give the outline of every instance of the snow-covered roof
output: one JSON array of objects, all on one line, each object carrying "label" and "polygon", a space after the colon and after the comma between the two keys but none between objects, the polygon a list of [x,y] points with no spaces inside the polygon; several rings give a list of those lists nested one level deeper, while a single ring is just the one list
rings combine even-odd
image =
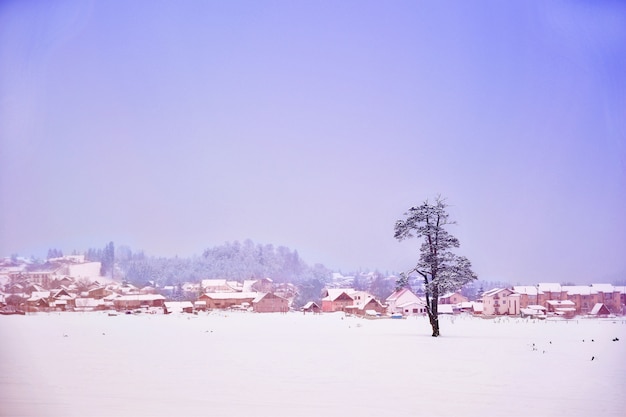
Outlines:
[{"label": "snow-covered roof", "polygon": [[352,298],[351,296],[355,291],[354,289],[350,288],[329,288],[331,289],[327,289],[328,294],[329,295],[323,299],[333,301],[335,300],[344,293]]},{"label": "snow-covered roof", "polygon": [[483,312],[484,310],[484,306],[482,303],[472,302],[472,307],[473,311],[478,312]]},{"label": "snow-covered roof", "polygon": [[96,307],[105,303],[103,302],[105,301],[92,298],[76,298],[75,301],[75,305],[77,308],[81,308]]},{"label": "snow-covered roof", "polygon": [[255,299],[259,293],[256,292],[236,292],[228,293],[230,292],[217,293],[213,292],[209,292],[202,295],[215,300],[239,299]]},{"label": "snow-covered roof", "polygon": [[626,286],[614,286],[614,290],[622,294],[626,294]]},{"label": "snow-covered roof", "polygon": [[595,290],[599,292],[606,293],[611,293],[615,291],[613,285],[609,284],[591,284],[591,287]]},{"label": "snow-covered roof", "polygon": [[303,309],[310,309],[314,307],[314,306],[318,308],[320,307],[314,302],[312,301],[308,301],[303,307]]},{"label": "snow-covered roof", "polygon": [[273,296],[273,298],[276,298],[286,300],[286,299],[275,294],[267,293],[257,293],[257,297],[251,302],[256,303],[258,303],[259,302],[268,295]]},{"label": "snow-covered roof", "polygon": [[134,294],[130,295],[122,295],[116,298],[116,300],[123,301],[148,301],[161,300],[165,300],[165,297],[159,294]]},{"label": "snow-covered roof", "polygon": [[521,308],[520,311],[522,314],[527,315],[539,315],[539,314],[543,315],[545,311],[541,310],[532,308]]},{"label": "snow-covered roof", "polygon": [[193,304],[189,301],[165,301],[164,304],[168,311],[181,311],[186,308],[193,308]]},{"label": "snow-covered roof", "polygon": [[573,301],[569,300],[547,300],[547,303],[552,306],[554,307],[559,306],[559,307],[564,306],[575,306],[575,304]]},{"label": "snow-covered roof", "polygon": [[500,293],[501,292],[505,291],[509,293],[513,292],[512,291],[506,288],[494,288],[483,293],[483,296],[485,296],[489,297]]},{"label": "snow-covered roof", "polygon": [[423,300],[419,299],[415,299],[417,300],[413,300],[397,305],[396,307],[400,308],[404,308],[414,306],[418,306],[422,307],[426,305],[426,304]]},{"label": "snow-covered roof", "polygon": [[601,313],[601,310],[608,311],[608,308],[602,303],[596,303],[592,309],[589,314],[596,315]]},{"label": "snow-covered roof", "polygon": [[539,283],[538,285],[539,291],[540,293],[549,292],[560,292],[562,291],[561,286],[559,283]]},{"label": "snow-covered roof", "polygon": [[386,301],[392,301],[396,300],[401,296],[408,291],[411,291],[407,288],[402,288],[402,289],[394,291],[393,293],[386,298]]},{"label": "snow-covered roof", "polygon": [[564,286],[563,285],[562,290],[567,292],[568,295],[587,295],[596,294],[597,292],[590,286],[586,286],[578,285],[576,286]]},{"label": "snow-covered roof", "polygon": [[31,295],[30,300],[34,300],[44,298],[49,298],[50,296],[50,291],[35,291],[31,293]]},{"label": "snow-covered roof", "polygon": [[201,279],[201,284],[203,287],[210,286],[222,286],[227,285],[227,280],[225,279],[203,279],[202,281]]},{"label": "snow-covered roof", "polygon": [[438,313],[443,314],[453,314],[453,306],[450,304],[439,304],[438,307]]}]

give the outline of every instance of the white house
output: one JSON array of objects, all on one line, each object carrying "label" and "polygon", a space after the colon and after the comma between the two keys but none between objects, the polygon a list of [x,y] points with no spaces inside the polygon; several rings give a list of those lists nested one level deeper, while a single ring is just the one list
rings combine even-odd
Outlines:
[{"label": "white house", "polygon": [[401,314],[405,316],[414,315],[421,315],[426,314],[426,303],[416,295],[408,288],[403,288],[393,293],[386,299],[387,307],[387,312],[391,314]]}]

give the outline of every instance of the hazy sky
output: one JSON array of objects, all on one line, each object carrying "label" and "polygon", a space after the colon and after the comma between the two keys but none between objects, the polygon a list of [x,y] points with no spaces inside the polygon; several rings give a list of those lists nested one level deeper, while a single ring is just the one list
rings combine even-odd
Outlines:
[{"label": "hazy sky", "polygon": [[450,230],[462,240],[459,253],[469,257],[480,279],[527,283],[542,281],[605,282],[626,278],[626,3],[617,1],[136,1],[41,1],[0,1],[0,255],[44,255],[51,246],[68,252],[103,246],[110,241],[155,255],[192,255],[227,241],[246,240],[296,249],[304,260],[346,272],[358,268],[400,272],[415,265],[419,241],[396,242],[393,237],[394,222],[410,207],[439,194],[446,197],[457,225]]}]

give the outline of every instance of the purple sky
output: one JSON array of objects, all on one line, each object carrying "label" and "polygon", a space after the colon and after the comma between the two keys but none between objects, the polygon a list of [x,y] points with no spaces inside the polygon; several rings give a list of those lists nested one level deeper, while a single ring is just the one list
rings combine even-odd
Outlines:
[{"label": "purple sky", "polygon": [[114,242],[153,255],[192,255],[227,241],[250,239],[296,249],[304,260],[347,272],[358,267],[398,272],[414,266],[419,245],[416,240],[399,243],[393,239],[393,224],[411,206],[440,194],[447,198],[458,225],[451,229],[461,240],[460,254],[468,255],[480,279],[527,283],[543,281],[605,282],[626,278],[626,3],[615,1],[590,2],[292,1],[54,1],[3,1],[0,5],[0,254],[44,255],[51,246],[69,252]]}]

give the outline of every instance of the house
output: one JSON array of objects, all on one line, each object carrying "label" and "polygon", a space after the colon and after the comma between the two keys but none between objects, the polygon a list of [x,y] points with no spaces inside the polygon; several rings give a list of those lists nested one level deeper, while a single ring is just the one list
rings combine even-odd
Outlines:
[{"label": "house", "polygon": [[621,310],[621,294],[619,289],[610,284],[591,284],[592,292],[595,292],[596,295],[595,302],[604,304],[612,313],[619,313]]},{"label": "house", "polygon": [[408,288],[403,288],[392,293],[385,301],[387,305],[387,312],[390,314],[402,314],[403,316],[416,315],[421,315],[426,314],[426,305],[424,301],[415,294]]},{"label": "house", "polygon": [[229,284],[226,279],[202,279],[200,286],[203,292],[208,293],[227,293],[236,292],[236,289]]},{"label": "house", "polygon": [[304,313],[311,312],[315,314],[319,314],[321,312],[321,308],[314,302],[310,301],[302,307],[303,314]]},{"label": "house", "polygon": [[379,301],[372,297],[367,299],[367,297],[359,300],[361,301],[350,306],[346,306],[344,311],[349,314],[360,316],[373,315],[371,314],[378,315],[386,313],[386,308]]},{"label": "house", "polygon": [[42,292],[46,291],[43,287],[37,284],[33,283],[26,285],[24,289],[24,293],[31,294],[37,292]]},{"label": "house", "polygon": [[104,310],[106,307],[104,299],[98,299],[92,298],[86,297],[88,298],[76,298],[74,301],[74,311],[87,311]]},{"label": "house", "polygon": [[68,276],[62,276],[64,277],[57,278],[51,283],[52,287],[57,288],[62,287],[66,287],[74,283],[74,279]]},{"label": "house", "polygon": [[469,300],[468,298],[464,296],[458,291],[453,293],[448,293],[444,295],[439,297],[438,305],[445,304],[455,304],[453,305],[459,304],[463,302],[468,302]]},{"label": "house", "polygon": [[521,317],[525,318],[529,317],[530,318],[546,318],[546,308],[539,305],[532,304],[520,309],[520,313]]},{"label": "house", "polygon": [[205,311],[207,310],[207,306],[206,301],[195,301],[193,304],[195,310],[198,311]]},{"label": "house", "polygon": [[611,314],[611,313],[607,307],[607,306],[602,303],[596,303],[593,307],[589,313],[589,315],[597,317],[606,317]]},{"label": "house", "polygon": [[119,310],[126,309],[130,309],[154,307],[163,307],[164,305],[165,297],[159,294],[126,294],[112,299],[115,308]]},{"label": "house", "polygon": [[74,301],[77,295],[70,292],[64,288],[52,291],[52,300],[54,301],[54,305],[51,304],[50,307],[55,307],[59,310],[65,311],[69,308],[74,308]]},{"label": "house", "polygon": [[322,312],[329,312],[344,311],[346,307],[352,305],[354,301],[350,294],[356,292],[350,288],[334,288],[324,290],[322,297]]},{"label": "house", "polygon": [[257,280],[256,281],[252,286],[253,291],[259,292],[272,293],[274,292],[275,288],[275,286],[273,280],[269,278],[265,278]]},{"label": "house", "polygon": [[258,295],[256,292],[219,292],[217,293],[206,293],[199,296],[197,301],[204,301],[206,304],[206,309],[226,309],[238,306],[243,306],[246,302],[249,306]]},{"label": "house", "polygon": [[560,284],[556,283],[540,283],[537,285],[538,289],[538,300],[537,304],[547,307],[547,300],[563,300],[567,299],[567,293]]},{"label": "house", "polygon": [[483,306],[482,302],[471,302],[471,312],[476,315],[482,315],[483,313]]},{"label": "house", "polygon": [[263,313],[278,312],[285,313],[289,311],[289,301],[286,299],[272,293],[260,293],[252,302],[253,312]]},{"label": "house", "polygon": [[173,301],[164,301],[165,314],[176,313],[193,313],[194,309],[194,305],[189,301],[179,301],[181,302]]},{"label": "house", "polygon": [[513,286],[512,288],[514,292],[520,295],[520,308],[526,308],[530,305],[539,305],[538,290],[538,286]]},{"label": "house", "polygon": [[548,310],[549,313],[554,313],[554,314],[568,318],[575,316],[576,312],[575,303],[570,300],[547,300]]},{"label": "house", "polygon": [[515,294],[512,289],[502,288],[495,288],[482,294],[483,314],[486,315],[518,315],[520,312],[520,305],[519,294]]},{"label": "house", "polygon": [[567,293],[567,299],[574,303],[574,307],[577,313],[581,314],[585,314],[589,313],[596,301],[596,297],[595,292],[591,286],[584,286],[562,286],[563,290]]},{"label": "house", "polygon": [[101,299],[110,294],[111,292],[104,286],[100,286],[88,290],[87,293],[88,294],[88,298]]},{"label": "house", "polygon": [[51,303],[52,299],[50,295],[50,291],[34,291],[31,295],[26,301],[26,304],[28,311],[47,310],[51,307]]},{"label": "house", "polygon": [[482,314],[483,310],[483,308],[482,303],[478,302],[473,302],[469,301],[467,302],[463,302],[459,304],[456,305],[456,308],[459,312],[473,314]]}]

